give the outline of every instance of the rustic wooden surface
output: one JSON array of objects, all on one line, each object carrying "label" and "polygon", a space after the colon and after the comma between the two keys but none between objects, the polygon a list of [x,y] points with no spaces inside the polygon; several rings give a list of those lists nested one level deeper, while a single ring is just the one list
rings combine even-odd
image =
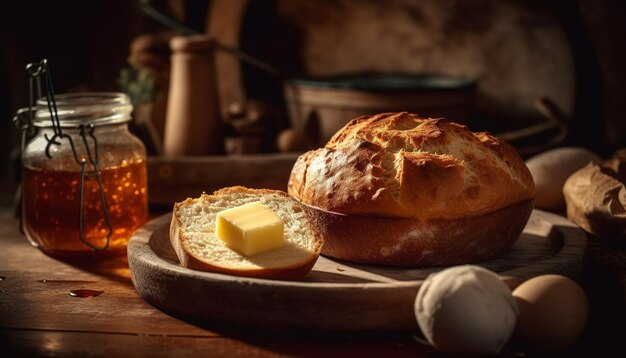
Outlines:
[{"label": "rustic wooden surface", "polygon": [[[129,244],[128,256],[133,283],[142,296],[158,307],[185,315],[234,323],[244,321],[251,325],[307,329],[354,331],[359,330],[418,330],[413,313],[414,300],[421,283],[430,274],[443,268],[419,268],[407,269],[356,264],[324,257],[320,257],[311,272],[298,281],[281,281],[240,277],[192,270],[181,267],[169,241],[169,227],[171,216],[166,214],[150,222],[135,234]],[[554,273],[580,279],[582,260],[587,241],[585,233],[565,218],[535,209],[522,235],[513,247],[498,257],[479,264],[499,273],[503,280],[513,288],[526,279],[543,274]]]},{"label": "rustic wooden surface", "polygon": [[[143,300],[132,286],[125,259],[102,261],[92,265],[57,261],[31,247],[19,232],[17,220],[5,216],[0,218],[0,335],[0,357],[61,356],[74,357],[176,356],[220,356],[278,357],[285,356],[442,357],[437,352],[419,342],[418,331],[388,332],[330,333],[292,332],[251,329],[244,324],[225,326],[209,321],[202,322],[166,314]],[[624,321],[624,297],[617,294],[626,287],[624,276],[607,275],[607,268],[596,263],[591,267],[586,265],[583,275],[588,283],[585,287],[592,303],[590,324],[580,342],[558,356],[614,356],[625,351],[621,344],[623,332],[610,328]],[[68,290],[85,288],[105,291],[102,295],[92,298],[73,298],[68,295]],[[502,356],[509,357],[520,357],[520,350],[527,357],[537,356],[512,344]],[[615,250],[593,242],[593,256],[584,261],[596,261],[602,258],[594,253],[600,249],[607,255]],[[614,258],[624,257],[624,252],[618,252]]]},{"label": "rustic wooden surface", "polygon": [[148,185],[149,200],[151,204],[167,206],[171,207],[174,202],[183,200],[189,197],[197,197],[204,191],[209,193],[227,186],[239,185],[256,188],[276,189],[286,191],[289,175],[299,153],[279,153],[272,154],[216,156],[162,157],[150,157],[148,161],[148,175],[150,179]]},{"label": "rustic wooden surface", "polygon": [[[191,356],[243,356],[247,357],[286,356],[408,356],[428,357],[437,355],[432,349],[417,342],[413,336],[417,332],[405,332],[353,334],[329,334],[276,331],[271,328],[262,331],[251,329],[244,323],[227,326],[208,321],[200,322],[169,315],[157,309],[142,299],[132,285],[126,259],[111,259],[95,263],[65,262],[50,258],[28,244],[26,239],[19,233],[17,219],[2,217],[0,221],[0,338],[0,357],[63,356],[89,357],[166,356],[184,357]],[[105,291],[102,295],[91,298],[74,298],[67,294],[72,289],[89,289]]]}]

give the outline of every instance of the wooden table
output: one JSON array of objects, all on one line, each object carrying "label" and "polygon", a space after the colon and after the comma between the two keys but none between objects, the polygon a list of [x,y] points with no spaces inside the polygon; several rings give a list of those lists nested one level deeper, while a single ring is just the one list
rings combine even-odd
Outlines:
[{"label": "wooden table", "polygon": [[[4,216],[0,221],[0,327],[0,356],[104,356],[108,357],[147,356],[153,357],[164,356],[243,356],[247,357],[270,356],[409,356],[425,357],[439,356],[434,350],[418,341],[419,332],[367,332],[355,334],[323,332],[286,332],[267,330],[262,332],[247,328],[244,322],[237,326],[219,326],[210,322],[199,322],[169,315],[155,308],[138,296],[131,283],[125,259],[108,260],[92,264],[63,262],[49,257],[29,245],[26,239],[19,233],[17,220]],[[563,354],[587,352],[596,354],[609,350],[614,351],[622,333],[607,330],[602,320],[605,316],[593,316],[588,331],[578,344]],[[89,298],[70,297],[69,290],[88,289],[103,291],[100,296]],[[605,302],[613,302],[602,298],[603,292],[589,295],[592,301],[597,297]],[[504,356],[520,356],[511,349]]]},{"label": "wooden table", "polygon": [[[270,356],[343,356],[347,355],[370,356],[433,356],[434,350],[417,342],[410,332],[347,334],[257,331],[247,329],[244,322],[238,327],[215,326],[208,322],[195,322],[170,316],[147,303],[137,294],[131,282],[126,260],[122,259],[104,261],[97,264],[69,263],[50,258],[28,244],[27,240],[19,233],[17,220],[10,218],[0,218],[0,348],[0,356],[103,356],[107,357],[146,356],[243,356],[247,357]],[[88,289],[104,291],[100,296],[89,298],[70,297],[68,291],[77,289]]]}]

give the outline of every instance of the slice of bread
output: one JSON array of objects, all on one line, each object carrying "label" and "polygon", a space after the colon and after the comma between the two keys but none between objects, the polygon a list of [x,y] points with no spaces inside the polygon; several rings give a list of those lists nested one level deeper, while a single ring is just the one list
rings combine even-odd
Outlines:
[{"label": "slice of bread", "polygon": [[[280,279],[295,279],[306,275],[314,265],[320,253],[323,242],[320,235],[313,230],[308,218],[299,203],[282,191],[262,189],[251,189],[239,186],[221,189],[210,195],[203,193],[199,198],[186,200],[175,204],[170,229],[170,240],[182,266],[197,270],[223,273],[240,276]],[[255,201],[259,201],[274,211],[284,222],[285,243],[281,248],[247,257],[231,249],[215,235],[216,214],[221,211]]]}]

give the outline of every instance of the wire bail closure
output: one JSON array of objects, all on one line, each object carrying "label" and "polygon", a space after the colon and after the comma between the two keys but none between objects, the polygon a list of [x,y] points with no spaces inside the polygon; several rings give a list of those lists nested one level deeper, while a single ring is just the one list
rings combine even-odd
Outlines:
[{"label": "wire bail closure", "polygon": [[[47,144],[45,150],[46,158],[52,159],[51,147],[62,145],[61,140],[65,139],[69,142],[75,162],[80,166],[79,197],[80,202],[79,209],[79,240],[95,251],[103,251],[109,247],[110,238],[113,231],[110,222],[108,210],[99,168],[98,142],[94,133],[96,128],[95,124],[91,123],[80,124],[76,127],[85,147],[86,158],[80,158],[77,152],[75,144],[71,136],[63,132],[58,115],[50,69],[46,58],[38,62],[30,63],[25,67],[29,78],[29,107],[19,110],[13,119],[14,126],[23,133],[21,144],[23,150],[25,146],[27,133],[32,135],[36,100],[42,96],[42,78],[48,108],[53,130],[53,135],[44,134]],[[106,237],[105,244],[101,247],[97,246],[86,240],[84,233],[84,184],[86,178],[96,178],[99,190],[102,213],[108,231]],[[89,164],[94,172],[86,171]],[[88,142],[91,138],[93,150]],[[27,119],[25,113],[29,114]],[[37,94],[35,98],[35,88]]]}]

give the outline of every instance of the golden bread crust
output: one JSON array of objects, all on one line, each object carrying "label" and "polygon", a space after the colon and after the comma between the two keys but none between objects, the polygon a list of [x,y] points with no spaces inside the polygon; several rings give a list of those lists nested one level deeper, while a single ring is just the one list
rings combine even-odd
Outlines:
[{"label": "golden bread crust", "polygon": [[354,262],[366,264],[374,264],[404,267],[452,265],[478,262],[495,257],[510,247],[520,236],[529,218],[534,204],[533,200],[525,200],[483,215],[454,219],[435,219],[425,222],[408,218],[388,218],[334,213],[310,206],[304,205],[305,210],[311,219],[314,227],[324,238],[323,255]]},{"label": "golden bread crust", "polygon": [[523,161],[511,146],[486,132],[473,133],[466,126],[450,122],[444,119],[425,119],[413,114],[402,112],[359,117],[351,121],[334,135],[324,148],[310,151],[299,157],[293,168],[288,185],[289,194],[304,203],[337,213],[398,218],[411,218],[423,221],[434,219],[456,219],[489,213],[516,203],[534,199],[534,184],[531,174]]}]

